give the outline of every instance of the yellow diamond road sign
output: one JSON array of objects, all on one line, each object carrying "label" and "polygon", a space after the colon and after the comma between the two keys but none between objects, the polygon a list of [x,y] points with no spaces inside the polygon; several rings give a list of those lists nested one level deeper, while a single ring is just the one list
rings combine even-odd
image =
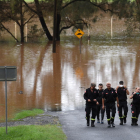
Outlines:
[{"label": "yellow diamond road sign", "polygon": [[84,34],[84,32],[80,29],[79,29],[75,32],[75,36],[78,36],[76,37],[81,38]]}]

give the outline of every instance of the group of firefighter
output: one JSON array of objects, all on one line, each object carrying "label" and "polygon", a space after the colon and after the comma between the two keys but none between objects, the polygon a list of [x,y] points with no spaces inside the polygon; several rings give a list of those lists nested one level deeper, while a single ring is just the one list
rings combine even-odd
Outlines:
[{"label": "group of firefighter", "polygon": [[[127,95],[129,95],[129,92],[127,88],[123,83],[123,81],[120,81],[119,84],[116,89],[115,89],[111,87],[111,83],[107,82],[106,85],[107,89],[103,89],[103,84],[100,83],[98,86],[98,89],[94,88],[96,87],[96,84],[92,82],[90,88],[86,89],[85,93],[84,94],[84,98],[86,101],[86,109],[85,107],[86,114],[87,126],[89,126],[90,125],[90,121],[91,119],[91,127],[95,127],[95,119],[97,115],[97,123],[105,124],[104,123],[104,119],[105,109],[106,111],[107,120],[108,124],[108,127],[115,127],[114,120],[116,112],[116,100],[117,102],[117,106],[119,114],[120,121],[120,125],[122,125],[127,122],[127,115],[128,111],[127,100]],[[130,95],[130,99],[134,99],[133,100],[131,104],[132,117],[132,121],[131,125],[133,126],[137,126],[139,124],[137,124],[140,111],[140,89],[138,86],[135,91]],[[100,110],[101,112],[101,118],[100,115]],[[90,114],[92,112],[91,116],[90,118]]]}]

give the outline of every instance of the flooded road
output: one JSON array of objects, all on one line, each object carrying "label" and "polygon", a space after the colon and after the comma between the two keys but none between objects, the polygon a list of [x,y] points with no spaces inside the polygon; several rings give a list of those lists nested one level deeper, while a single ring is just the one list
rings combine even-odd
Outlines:
[{"label": "flooded road", "polygon": [[[8,82],[8,118],[12,118],[15,113],[21,110],[26,109],[39,108],[47,110],[58,111],[75,110],[75,109],[84,107],[85,102],[83,98],[83,94],[85,89],[89,87],[91,82],[95,82],[96,84],[103,83],[105,88],[106,81],[112,82],[112,87],[116,88],[120,80],[123,80],[128,89],[132,92],[136,86],[140,86],[140,43],[138,40],[128,39],[123,40],[119,39],[109,40],[90,40],[89,42],[85,39],[82,40],[82,50],[80,55],[79,40],[76,38],[69,38],[67,37],[57,44],[57,54],[52,54],[52,43],[40,44],[29,43],[22,45],[3,43],[0,44],[0,55],[1,57],[0,66],[17,66],[17,81],[13,82]],[[4,82],[0,82],[0,119],[2,122],[5,118],[5,86]]]}]

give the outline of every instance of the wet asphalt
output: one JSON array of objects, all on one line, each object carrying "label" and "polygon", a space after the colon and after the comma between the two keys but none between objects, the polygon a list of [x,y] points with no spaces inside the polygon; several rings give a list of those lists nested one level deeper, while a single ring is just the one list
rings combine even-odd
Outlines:
[{"label": "wet asphalt", "polygon": [[98,124],[96,119],[95,126],[96,127],[87,127],[86,125],[85,114],[84,109],[75,110],[63,112],[54,112],[50,114],[53,115],[57,115],[59,118],[60,122],[62,125],[63,130],[67,137],[67,140],[140,140],[140,121],[138,122],[139,124],[139,126],[131,126],[131,110],[129,105],[129,110],[127,119],[127,123],[122,126],[119,125],[120,120],[119,119],[118,113],[116,113],[115,119],[115,123],[116,127],[114,128],[107,128],[107,121],[106,116],[105,114],[104,124]]}]

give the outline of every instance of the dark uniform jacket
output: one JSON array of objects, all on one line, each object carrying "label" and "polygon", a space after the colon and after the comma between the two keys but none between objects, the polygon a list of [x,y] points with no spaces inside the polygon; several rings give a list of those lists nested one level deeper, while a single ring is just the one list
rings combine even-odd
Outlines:
[{"label": "dark uniform jacket", "polygon": [[127,99],[127,95],[126,90],[123,86],[122,89],[120,86],[117,90],[118,97],[119,101],[126,101]]},{"label": "dark uniform jacket", "polygon": [[103,93],[102,99],[103,98],[107,99],[106,100],[106,104],[113,103],[115,103],[117,95],[116,91],[114,91],[116,90],[112,88],[109,90],[106,88]]},{"label": "dark uniform jacket", "polygon": [[[136,94],[133,95],[133,100],[132,104],[136,105],[140,105],[140,93]],[[133,93],[132,92],[132,94],[133,94]]]},{"label": "dark uniform jacket", "polygon": [[103,89],[101,90],[98,89],[98,93],[99,95],[97,99],[97,101],[98,101],[101,106],[102,104],[102,98],[104,89],[103,91]]},{"label": "dark uniform jacket", "polygon": [[[87,89],[86,90],[84,94],[84,98],[86,101],[86,105],[91,106],[97,105],[96,104],[95,100],[94,102],[93,99],[97,99],[97,98],[99,95],[97,89],[93,89],[93,91],[92,93],[90,88],[89,88]],[[90,101],[92,102],[88,102],[88,99],[92,100]]]}]

